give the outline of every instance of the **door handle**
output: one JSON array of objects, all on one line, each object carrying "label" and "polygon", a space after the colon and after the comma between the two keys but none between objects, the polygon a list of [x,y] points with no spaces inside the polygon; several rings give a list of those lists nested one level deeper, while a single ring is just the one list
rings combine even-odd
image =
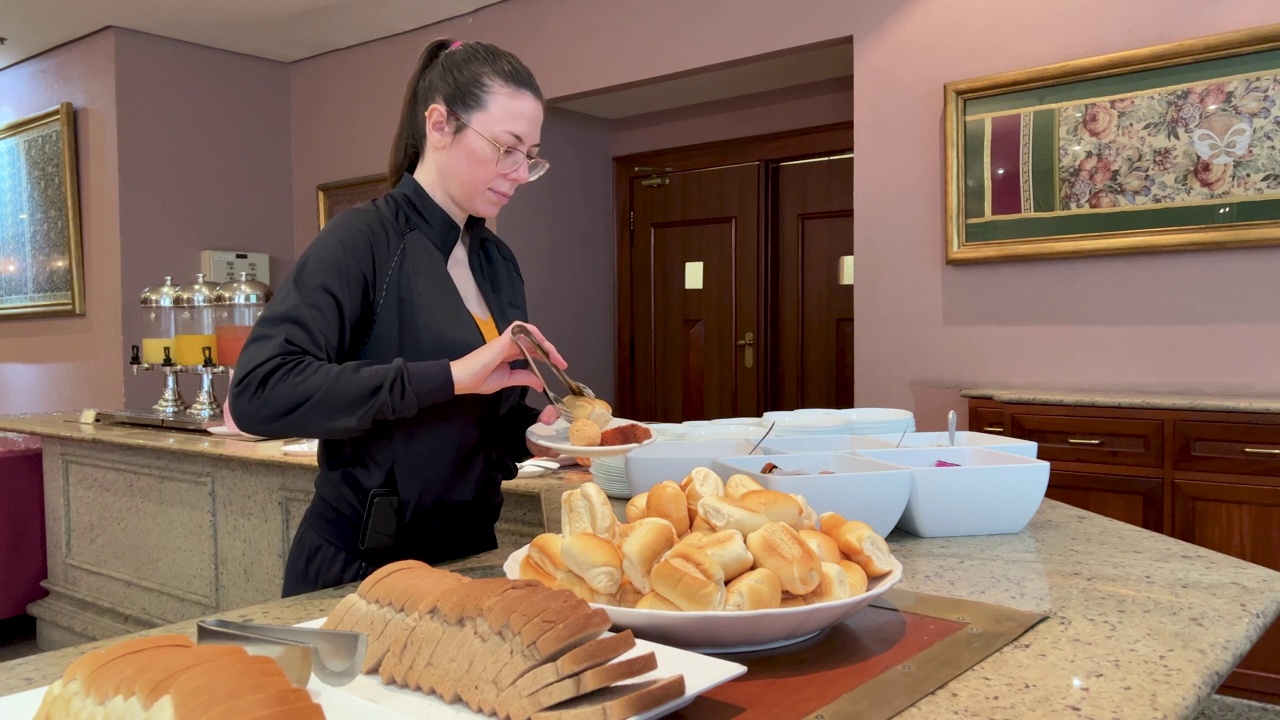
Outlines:
[{"label": "door handle", "polygon": [[744,348],[744,365],[748,370],[754,367],[754,333],[748,331],[742,339],[737,340],[736,345],[740,348]]},{"label": "door handle", "polygon": [[1071,444],[1086,445],[1098,445],[1102,444],[1102,441],[1097,439],[1086,439],[1068,438],[1067,442]]}]

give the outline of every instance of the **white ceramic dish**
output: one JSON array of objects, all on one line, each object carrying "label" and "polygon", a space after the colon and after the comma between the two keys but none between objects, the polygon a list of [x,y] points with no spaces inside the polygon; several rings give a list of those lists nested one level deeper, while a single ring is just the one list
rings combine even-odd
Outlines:
[{"label": "white ceramic dish", "polygon": [[[1047,490],[1050,466],[1047,461],[981,448],[949,447],[932,448],[869,450],[860,452],[862,456],[909,467],[914,477],[909,501],[897,526],[920,537],[939,537],[1005,534],[1020,532],[1036,513]],[[956,463],[959,467],[934,467],[937,461]]]},{"label": "white ceramic dish", "polygon": [[288,456],[307,457],[316,455],[318,451],[318,440],[311,439],[301,442],[283,445],[281,449],[282,453]]},{"label": "white ceramic dish", "polygon": [[[653,443],[657,435],[642,443],[610,446],[586,447],[569,444],[568,432],[569,424],[560,418],[551,425],[536,423],[527,430],[526,437],[533,442],[563,455],[574,457],[597,458],[625,455],[635,449]],[[614,418],[604,429],[610,429],[629,424],[644,424],[621,418]]]},{"label": "white ceramic dish", "polygon": [[[713,469],[723,477],[738,473],[748,475],[769,489],[801,495],[816,512],[836,512],[850,520],[860,520],[871,526],[878,535],[887,536],[898,523],[906,507],[912,488],[912,474],[909,468],[886,461],[851,454],[829,453],[808,453],[779,456],[753,456],[720,458],[713,465]],[[778,475],[759,472],[768,461],[786,470],[804,470],[810,475]],[[817,474],[829,470],[832,474]]]},{"label": "white ceramic dish", "polygon": [[841,435],[839,436],[829,436],[768,438],[760,445],[759,452],[768,455],[826,453],[852,453],[860,450],[892,448],[894,443],[879,438],[888,436]]},{"label": "white ceramic dish", "polygon": [[910,422],[914,417],[913,413],[907,410],[890,408],[851,408],[834,411],[853,424],[895,422]]},{"label": "white ceramic dish", "polygon": [[[891,574],[870,581],[867,592],[850,599],[801,607],[754,611],[690,612],[643,610],[596,605],[606,610],[613,621],[615,629],[630,629],[639,637],[701,653],[733,653],[768,649],[803,641],[845,620],[869,604],[901,580],[903,567],[895,557]],[[508,578],[519,578],[518,568],[528,549],[526,545],[509,556],[503,566]]]},{"label": "white ceramic dish", "polygon": [[[1036,442],[986,433],[967,431],[958,431],[955,436],[956,447],[977,447],[1005,452],[1030,458],[1036,458],[1038,445]],[[908,433],[903,436],[898,448],[919,448],[946,447],[948,443],[948,434],[944,431],[940,432]],[[898,441],[899,435],[893,434],[881,434],[868,437],[886,441],[891,445]]]},{"label": "white ceramic dish", "polygon": [[638,449],[628,454],[625,459],[626,476],[633,496],[645,492],[665,480],[682,481],[695,467],[711,467],[714,461],[720,457],[743,455],[749,452],[754,443],[742,440],[717,440],[713,441],[662,441]]},{"label": "white ceramic dish", "polygon": [[[396,720],[423,719],[432,720],[490,718],[486,715],[472,712],[463,704],[448,704],[436,696],[397,687],[384,686],[376,675],[361,675],[346,686],[332,687],[322,684],[313,676],[308,688],[314,700],[320,704],[328,720]],[[679,674],[684,674],[686,691],[683,697],[628,720],[650,720],[663,717],[689,704],[699,695],[745,673],[747,668],[740,664],[638,639],[635,647],[621,658],[625,658],[653,651],[658,663],[658,670],[627,682],[636,682]],[[46,687],[0,698],[0,719],[26,720],[35,716]],[[323,618],[298,625],[302,627],[317,628],[324,622]]]},{"label": "white ceramic dish", "polygon": [[690,441],[743,440],[758,440],[766,434],[767,429],[758,425],[713,424],[708,426],[700,426],[685,428],[684,439]]},{"label": "white ceramic dish", "polygon": [[267,439],[267,438],[232,430],[223,425],[218,425],[205,428],[207,432],[216,436],[231,439],[237,439],[259,441]]}]

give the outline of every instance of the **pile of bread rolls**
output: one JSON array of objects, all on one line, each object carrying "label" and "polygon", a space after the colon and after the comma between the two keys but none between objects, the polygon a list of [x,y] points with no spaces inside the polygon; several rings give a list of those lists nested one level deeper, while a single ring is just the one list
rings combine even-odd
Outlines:
[{"label": "pile of bread rolls", "polygon": [[850,598],[865,592],[870,579],[889,574],[893,563],[887,543],[866,524],[831,512],[818,516],[803,497],[766,489],[746,475],[732,475],[726,482],[709,468],[697,468],[681,483],[666,481],[627,502],[625,523],[618,520],[604,492],[592,482],[565,493],[561,501],[561,534],[545,533],[535,537],[520,565],[521,578],[536,580],[552,588],[569,590],[590,603],[631,608],[673,611],[740,611],[795,607]]}]

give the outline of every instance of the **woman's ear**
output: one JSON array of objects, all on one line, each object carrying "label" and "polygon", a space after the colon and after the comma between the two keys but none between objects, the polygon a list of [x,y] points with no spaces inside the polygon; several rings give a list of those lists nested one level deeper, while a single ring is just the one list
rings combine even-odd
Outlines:
[{"label": "woman's ear", "polygon": [[448,145],[452,137],[450,118],[445,108],[437,103],[429,106],[425,113],[424,122],[425,120],[427,144],[432,148],[442,149]]}]

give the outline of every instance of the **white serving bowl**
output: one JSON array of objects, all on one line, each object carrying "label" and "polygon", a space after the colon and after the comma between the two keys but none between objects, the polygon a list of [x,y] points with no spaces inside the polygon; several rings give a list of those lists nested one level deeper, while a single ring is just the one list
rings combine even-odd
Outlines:
[{"label": "white serving bowl", "polygon": [[685,428],[685,439],[695,441],[734,440],[759,440],[765,433],[767,429],[757,425],[751,425],[711,424],[713,425]]},{"label": "white serving bowl", "polygon": [[[892,571],[887,575],[869,581],[867,592],[848,599],[793,608],[781,608],[768,610],[688,612],[634,609],[592,604],[592,608],[602,608],[609,614],[615,630],[630,629],[638,638],[704,653],[730,653],[769,649],[802,641],[845,620],[864,608],[900,581],[903,571],[901,563],[894,557]],[[529,550],[527,544],[510,555],[502,567],[508,579],[518,579],[520,563]]]},{"label": "white serving bowl", "polygon": [[[1038,443],[1031,441],[986,433],[967,431],[956,431],[955,442],[957,447],[974,447],[994,450],[1032,458],[1037,457]],[[904,448],[923,448],[946,447],[948,443],[948,432],[905,433],[897,447]],[[891,444],[898,443],[899,435],[890,433],[868,436]]]},{"label": "white serving bowl", "polygon": [[[820,514],[829,511],[838,513],[848,520],[858,520],[868,523],[880,536],[888,535],[898,523],[905,509],[912,487],[912,473],[907,467],[859,455],[834,453],[810,453],[789,455],[724,457],[715,461],[713,469],[724,478],[740,473],[750,477],[769,489],[803,496],[810,507]],[[778,475],[759,472],[769,461],[786,470],[805,470],[808,475]],[[828,470],[834,474],[817,474]]]},{"label": "white serving bowl", "polygon": [[725,440],[687,441],[661,441],[639,448],[625,456],[625,469],[632,496],[648,491],[654,486],[666,480],[672,480],[679,483],[696,467],[711,467],[717,458],[749,453],[755,441],[729,439]]},{"label": "white serving bowl", "polygon": [[794,437],[824,435],[843,435],[849,433],[849,425],[847,420],[839,415],[827,413],[799,413],[777,420],[774,429],[773,435],[777,437]]},{"label": "white serving bowl", "polygon": [[861,450],[891,448],[894,444],[880,438],[884,436],[838,435],[836,436],[826,436],[767,438],[760,446],[760,452],[769,455],[827,453],[853,453]]},{"label": "white serving bowl", "polygon": [[[911,468],[913,484],[907,506],[897,526],[920,537],[938,537],[1005,534],[1020,532],[1036,513],[1047,490],[1050,466],[1047,461],[981,448],[951,447],[862,450],[861,456]],[[935,467],[936,461],[956,463],[959,467]]]},{"label": "white serving bowl", "polygon": [[761,426],[761,418],[755,417],[739,417],[737,418],[728,418],[714,419],[709,422],[714,426],[720,425],[757,426]]}]

